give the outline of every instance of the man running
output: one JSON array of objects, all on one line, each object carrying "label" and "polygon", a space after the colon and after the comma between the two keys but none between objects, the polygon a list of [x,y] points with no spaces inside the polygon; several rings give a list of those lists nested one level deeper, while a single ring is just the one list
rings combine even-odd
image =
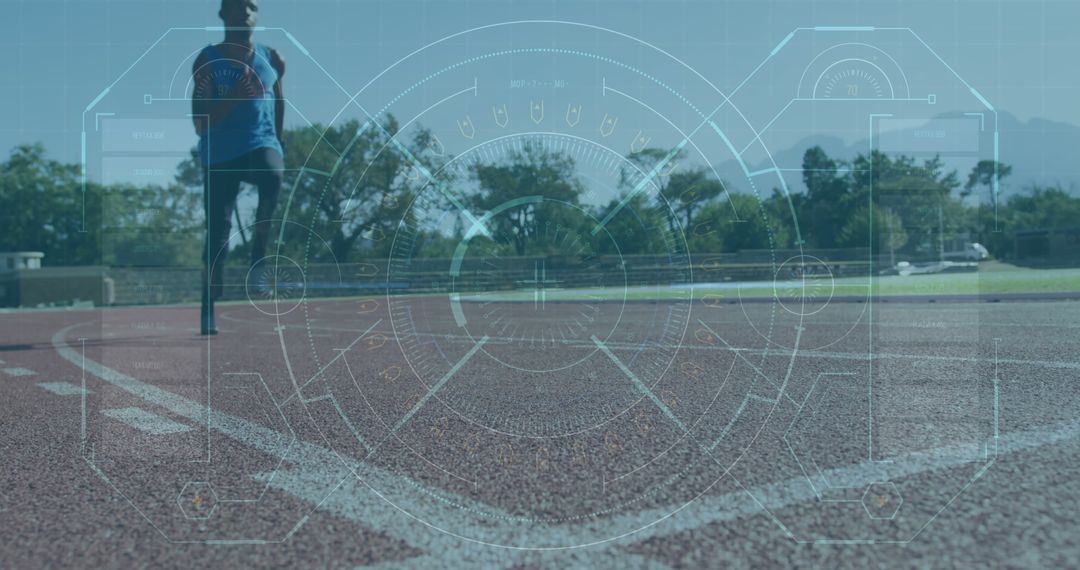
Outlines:
[{"label": "man running", "polygon": [[270,224],[283,178],[283,149],[282,142],[284,106],[282,80],[285,70],[284,61],[274,49],[251,41],[258,10],[257,0],[222,0],[219,15],[225,25],[224,42],[204,48],[196,59],[193,69],[192,113],[196,131],[200,138],[198,148],[204,175],[204,209],[207,228],[201,314],[201,335],[217,334],[214,318],[214,301],[222,296],[224,266],[230,239],[231,221],[241,182],[253,184],[258,188],[258,204],[252,229],[251,260],[253,269],[263,260],[270,233]]}]

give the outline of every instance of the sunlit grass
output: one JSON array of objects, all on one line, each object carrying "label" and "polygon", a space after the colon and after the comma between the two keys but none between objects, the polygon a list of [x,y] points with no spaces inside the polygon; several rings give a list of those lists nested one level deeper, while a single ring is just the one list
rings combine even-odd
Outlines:
[{"label": "sunlit grass", "polygon": [[[873,280],[874,296],[938,296],[1039,293],[1080,293],[1080,268],[1058,269],[1026,269],[997,263],[977,272],[898,276],[876,276]],[[621,300],[663,300],[688,298],[689,288],[685,285],[668,287],[590,289],[586,290],[547,290],[547,301]],[[728,283],[720,285],[699,284],[692,288],[694,299],[709,296],[725,301],[793,294],[792,283],[784,283],[782,288],[775,291],[771,281],[739,283]],[[864,278],[843,278],[835,280],[832,295],[836,297],[860,297],[868,295],[868,280]],[[530,290],[483,294],[484,300],[511,301],[531,301],[533,294]],[[821,282],[814,293],[819,297],[825,285]]]}]

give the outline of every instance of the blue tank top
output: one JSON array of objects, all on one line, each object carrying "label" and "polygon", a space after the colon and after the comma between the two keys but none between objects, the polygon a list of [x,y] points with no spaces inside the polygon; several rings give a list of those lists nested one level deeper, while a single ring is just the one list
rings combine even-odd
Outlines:
[{"label": "blue tank top", "polygon": [[[203,56],[206,62],[201,74],[205,78],[195,84],[195,94],[213,100],[227,97],[239,99],[227,114],[200,137],[198,149],[203,165],[210,165],[234,159],[259,148],[273,148],[283,155],[283,150],[277,137],[275,122],[275,104],[273,87],[280,77],[271,64],[270,51],[266,46],[255,44],[251,62],[247,63],[225,57],[215,45],[204,47]],[[253,69],[246,79],[245,72],[248,65]],[[232,93],[234,85],[241,83],[236,93]]]}]

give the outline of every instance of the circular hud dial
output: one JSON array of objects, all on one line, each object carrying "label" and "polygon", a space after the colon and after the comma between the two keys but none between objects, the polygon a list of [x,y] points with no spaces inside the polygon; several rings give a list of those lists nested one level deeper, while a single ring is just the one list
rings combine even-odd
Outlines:
[{"label": "circular hud dial", "polygon": [[[480,28],[444,39],[387,69],[341,108],[340,139],[317,144],[293,191],[316,192],[327,210],[340,211],[341,227],[359,231],[354,259],[382,260],[376,275],[385,277],[386,297],[357,301],[360,339],[331,346],[310,331],[308,344],[325,371],[304,389],[309,411],[329,444],[341,454],[384,469],[369,480],[382,498],[436,529],[475,541],[521,548],[560,548],[605,541],[647,526],[697,498],[738,461],[770,415],[786,380],[762,379],[761,358],[725,348],[732,324],[719,304],[694,302],[699,260],[690,251],[693,243],[719,243],[718,233],[765,215],[768,209],[737,206],[721,191],[698,194],[693,190],[740,176],[749,191],[760,191],[732,153],[736,145],[759,144],[732,102],[671,56],[633,38],[588,26],[547,22],[524,22]],[[787,313],[776,300],[751,307],[761,319]],[[716,99],[695,104],[679,90],[691,83]],[[294,328],[280,327],[281,336],[300,334]],[[690,216],[709,212],[690,229]],[[715,163],[736,167],[725,173]]]},{"label": "circular hud dial", "polygon": [[[626,273],[617,269],[606,275],[602,255],[604,250],[618,252],[618,244],[606,229],[594,235],[586,229],[599,226],[601,222],[580,206],[535,194],[509,201],[491,211],[486,220],[493,229],[490,238],[478,236],[463,242],[456,255],[451,271],[455,291],[451,296],[451,308],[457,316],[458,323],[472,339],[487,337],[484,353],[508,367],[529,372],[546,372],[560,370],[579,364],[596,352],[593,337],[606,341],[614,334],[624,309],[626,288]],[[534,221],[538,215],[546,218],[540,224]],[[547,255],[525,255],[539,250]]]},{"label": "circular hud dial", "polygon": [[[622,378],[594,373],[609,362],[604,349],[634,347],[642,357],[640,375],[655,383],[667,368],[685,330],[689,291],[675,292],[666,303],[627,303],[629,280],[686,279],[689,267],[684,251],[663,249],[676,241],[664,238],[670,212],[659,197],[636,217],[666,221],[658,227],[638,226],[632,235],[598,215],[605,210],[587,203],[618,204],[619,190],[645,180],[645,174],[619,155],[583,138],[552,133],[526,133],[497,138],[451,160],[419,192],[395,238],[387,276],[392,283],[409,283],[409,289],[390,292],[391,320],[406,359],[424,383],[433,384],[456,365],[450,356],[474,346],[487,360],[465,365],[499,371],[461,376],[441,390],[438,397],[467,419],[497,432],[532,437],[563,435],[593,428],[617,416],[642,397],[640,392]],[[654,268],[653,275],[629,276],[620,243],[630,237],[651,240],[659,258],[674,260],[669,266]],[[458,242],[451,256],[442,260],[426,248],[440,231],[457,236]],[[603,410],[597,410],[584,394],[599,391],[609,394]],[[460,209],[449,202],[446,195],[462,197]],[[484,209],[484,214],[472,214],[469,205]],[[636,214],[621,211],[631,222]]]}]

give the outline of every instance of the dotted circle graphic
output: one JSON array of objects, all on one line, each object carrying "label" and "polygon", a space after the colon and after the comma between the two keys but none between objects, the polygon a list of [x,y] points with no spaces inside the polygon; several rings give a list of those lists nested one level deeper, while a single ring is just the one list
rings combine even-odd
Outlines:
[{"label": "dotted circle graphic", "polygon": [[245,292],[250,303],[255,309],[264,314],[277,317],[285,315],[298,308],[304,299],[306,290],[306,282],[303,269],[289,257],[280,255],[271,255],[261,259],[251,266],[245,277]]},{"label": "dotted circle graphic", "polygon": [[834,296],[836,285],[832,272],[827,263],[812,255],[800,255],[785,260],[779,267],[774,275],[773,294],[784,309],[796,315],[807,316],[815,314],[825,309]]}]

